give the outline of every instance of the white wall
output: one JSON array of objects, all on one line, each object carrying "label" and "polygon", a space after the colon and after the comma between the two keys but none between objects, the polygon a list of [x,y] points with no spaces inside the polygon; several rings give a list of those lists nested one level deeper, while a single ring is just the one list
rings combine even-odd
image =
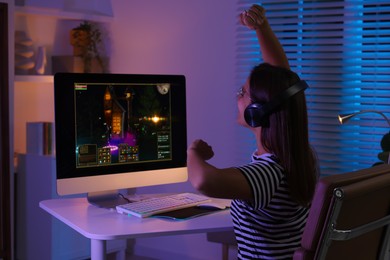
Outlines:
[{"label": "white wall", "polygon": [[[187,90],[188,142],[201,137],[212,145],[216,155],[211,162],[220,167],[225,167],[235,165],[233,161],[235,149],[233,145],[234,133],[234,128],[236,124],[236,108],[235,93],[238,86],[234,86],[235,40],[236,9],[235,1],[217,0],[198,0],[194,1],[184,0],[135,0],[131,1],[117,0],[112,0],[114,18],[110,30],[112,44],[111,49],[111,73],[143,73],[182,74],[186,76],[187,84]],[[138,239],[135,250],[139,253],[160,259],[217,259],[220,254],[220,249],[219,245],[207,243],[205,234],[170,237],[164,237],[149,239]],[[192,187],[187,183],[184,184],[155,187],[146,191],[165,191],[188,190]]]}]

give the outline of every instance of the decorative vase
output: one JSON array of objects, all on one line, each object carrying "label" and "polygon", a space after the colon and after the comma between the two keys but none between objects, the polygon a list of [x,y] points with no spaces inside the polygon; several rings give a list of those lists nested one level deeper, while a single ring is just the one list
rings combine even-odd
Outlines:
[{"label": "decorative vase", "polygon": [[46,53],[46,48],[42,46],[39,46],[38,49],[36,57],[36,61],[35,68],[36,73],[41,75],[45,73],[45,67],[47,62]]}]

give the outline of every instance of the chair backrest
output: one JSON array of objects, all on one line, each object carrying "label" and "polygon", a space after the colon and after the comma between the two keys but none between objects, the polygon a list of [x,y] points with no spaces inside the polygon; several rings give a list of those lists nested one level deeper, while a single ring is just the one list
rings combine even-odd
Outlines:
[{"label": "chair backrest", "polygon": [[[321,178],[316,187],[315,193],[307,222],[301,242],[301,247],[294,253],[294,260],[323,259],[381,259],[384,253],[388,253],[390,228],[388,228],[390,221],[389,214],[390,216],[390,165],[385,164],[362,170]],[[385,222],[379,225],[371,224],[375,226],[375,230],[366,233],[365,229],[370,227],[370,223],[374,221]],[[344,230],[340,233],[335,230]],[[383,248],[382,256],[380,255]]]}]

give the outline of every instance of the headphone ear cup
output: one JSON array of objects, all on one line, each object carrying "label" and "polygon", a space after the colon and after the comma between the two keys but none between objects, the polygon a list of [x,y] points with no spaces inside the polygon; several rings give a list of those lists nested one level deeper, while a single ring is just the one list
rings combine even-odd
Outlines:
[{"label": "headphone ear cup", "polygon": [[247,124],[252,127],[266,126],[269,121],[268,122],[268,117],[266,113],[264,113],[263,107],[264,103],[252,103],[245,109],[244,113],[244,117]]},{"label": "headphone ear cup", "polygon": [[260,126],[265,127],[269,126],[269,115],[289,99],[298,93],[305,90],[308,86],[305,81],[301,80],[281,93],[275,98],[268,102],[263,103],[259,102],[250,104],[244,111],[244,117],[247,124],[252,127],[258,127]]}]

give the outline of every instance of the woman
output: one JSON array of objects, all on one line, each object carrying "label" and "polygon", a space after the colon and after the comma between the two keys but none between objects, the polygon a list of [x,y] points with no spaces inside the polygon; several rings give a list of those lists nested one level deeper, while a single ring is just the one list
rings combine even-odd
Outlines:
[{"label": "woman", "polygon": [[241,23],[251,29],[255,30],[260,44],[263,58],[266,63],[260,64],[253,69],[248,79],[238,94],[238,123],[252,131],[257,142],[257,150],[252,154],[252,163],[238,167],[220,169],[206,162],[214,155],[211,147],[205,142],[201,140],[194,141],[187,149],[189,178],[193,186],[205,195],[216,197],[233,199],[231,209],[238,249],[238,259],[291,259],[295,250],[299,246],[302,234],[306,221],[317,178],[315,157],[308,140],[308,125],[305,96],[303,90],[296,94],[270,113],[260,126],[251,126],[244,117],[245,111],[251,104],[256,103],[262,104],[274,99],[282,92],[300,81],[298,76],[289,69],[289,64],[282,47],[270,27],[265,17],[264,8],[254,4],[248,11],[243,12],[240,16]]}]

